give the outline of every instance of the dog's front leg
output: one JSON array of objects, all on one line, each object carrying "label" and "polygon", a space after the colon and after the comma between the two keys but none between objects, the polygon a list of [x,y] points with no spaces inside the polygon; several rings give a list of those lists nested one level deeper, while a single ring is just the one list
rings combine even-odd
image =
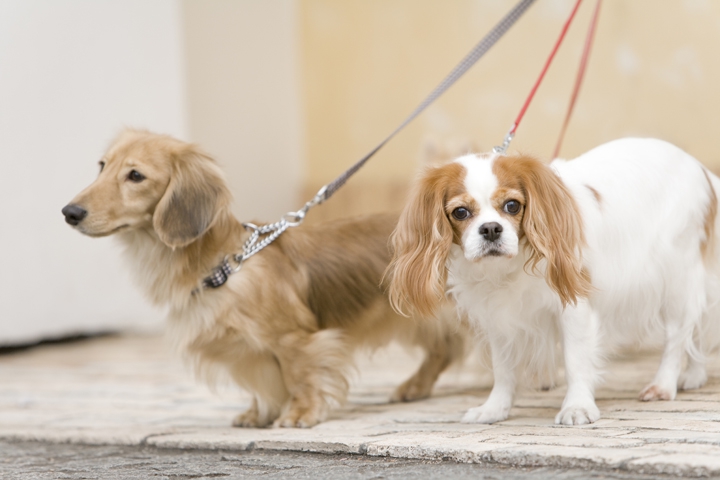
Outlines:
[{"label": "dog's front leg", "polygon": [[250,408],[244,412],[236,416],[232,425],[238,427],[255,428],[266,427],[279,417],[282,408],[289,398],[289,394],[285,386],[279,363],[275,357],[268,353],[257,354],[249,352],[241,347],[233,349],[232,361],[228,364],[229,372],[237,384],[252,394],[253,398]]},{"label": "dog's front leg", "polygon": [[469,409],[462,419],[462,423],[477,423],[490,424],[507,419],[512,405],[517,382],[515,371],[516,366],[511,360],[516,356],[504,354],[502,346],[497,343],[491,341],[490,343],[494,380],[494,384],[491,392],[485,403],[481,406]]},{"label": "dog's front leg", "polygon": [[599,321],[597,315],[585,300],[580,300],[577,306],[568,306],[561,316],[561,327],[563,335],[563,350],[567,384],[567,392],[560,412],[555,419],[556,424],[573,425],[579,425],[593,423],[601,417],[594,398],[594,387],[597,380],[597,365],[599,358]]}]

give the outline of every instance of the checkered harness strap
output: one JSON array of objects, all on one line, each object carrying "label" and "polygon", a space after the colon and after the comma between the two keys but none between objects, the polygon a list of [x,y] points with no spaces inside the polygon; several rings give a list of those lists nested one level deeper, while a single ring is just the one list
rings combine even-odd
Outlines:
[{"label": "checkered harness strap", "polygon": [[[288,228],[295,225],[287,215],[279,221],[271,224],[260,226],[250,223],[243,223],[244,228],[252,232],[250,236],[245,242],[243,246],[243,253],[230,256],[226,256],[220,264],[214,268],[211,274],[203,279],[202,284],[203,288],[218,288],[226,283],[230,275],[239,271],[242,266],[243,262],[257,253],[271,243]],[[233,266],[230,261],[231,257],[235,265]]]}]

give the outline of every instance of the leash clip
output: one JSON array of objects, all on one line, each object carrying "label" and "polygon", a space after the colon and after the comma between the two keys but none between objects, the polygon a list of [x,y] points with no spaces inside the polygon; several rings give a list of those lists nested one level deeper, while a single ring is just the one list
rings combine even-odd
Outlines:
[{"label": "leash clip", "polygon": [[502,145],[493,147],[493,153],[503,155],[506,153],[509,146],[515,135],[515,130],[518,124],[513,124],[508,132],[505,137]]},{"label": "leash clip", "polygon": [[325,200],[325,195],[328,187],[326,184],[318,191],[316,195],[299,210],[294,212],[289,212],[282,216],[282,221],[286,222],[288,227],[294,227],[299,225],[303,222],[308,211],[313,207],[320,204]]},{"label": "leash clip", "polygon": [[294,212],[289,212],[284,214],[281,221],[285,223],[288,227],[292,227],[299,226],[304,220],[305,216],[308,210],[304,208]]}]

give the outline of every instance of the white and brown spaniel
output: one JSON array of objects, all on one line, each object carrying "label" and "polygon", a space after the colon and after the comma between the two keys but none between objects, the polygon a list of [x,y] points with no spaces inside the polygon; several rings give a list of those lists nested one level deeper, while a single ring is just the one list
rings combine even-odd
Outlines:
[{"label": "white and brown spaniel", "polygon": [[555,423],[584,424],[596,421],[601,416],[593,398],[603,351],[609,345],[647,340],[660,334],[665,344],[661,365],[654,379],[640,394],[640,400],[673,400],[678,389],[700,388],[706,381],[705,355],[718,345],[720,291],[717,252],[717,196],[720,180],[687,153],[664,141],[632,138],[609,142],[571,161],[557,160],[548,165],[528,156],[466,155],[440,167],[428,168],[419,181],[393,235],[394,258],[389,270],[391,300],[396,310],[430,314],[448,293],[489,343],[495,384],[485,404],[467,411],[464,422],[491,423],[507,419],[521,374],[536,374],[554,370],[552,362],[558,344],[562,344],[568,391]]}]

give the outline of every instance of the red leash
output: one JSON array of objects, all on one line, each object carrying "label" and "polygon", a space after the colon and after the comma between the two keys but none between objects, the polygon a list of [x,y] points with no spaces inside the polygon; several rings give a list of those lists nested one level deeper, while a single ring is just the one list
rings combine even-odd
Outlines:
[{"label": "red leash", "polygon": [[570,119],[572,115],[586,68],[593,42],[595,32],[598,21],[599,13],[602,0],[597,0],[590,26],[587,35],[573,91],[569,105],[552,158],[557,158],[559,154],[562,144]]},{"label": "red leash", "polygon": [[515,121],[506,135],[502,146],[494,147],[493,152],[504,154],[513,138],[518,127],[549,67],[564,38],[567,31],[582,1],[578,0],[577,1],[569,17],[566,22],[556,43],[538,78]]}]

